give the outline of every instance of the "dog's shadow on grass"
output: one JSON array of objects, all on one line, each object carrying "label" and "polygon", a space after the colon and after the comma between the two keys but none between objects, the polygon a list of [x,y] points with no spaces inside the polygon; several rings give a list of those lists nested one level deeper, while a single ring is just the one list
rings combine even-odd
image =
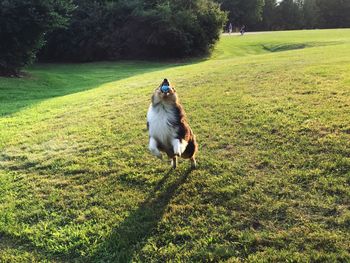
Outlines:
[{"label": "dog's shadow on grass", "polygon": [[[175,172],[171,170],[165,174],[163,178],[157,183],[149,197],[118,226],[114,229],[109,237],[104,241],[91,258],[93,262],[131,262],[134,255],[143,248],[145,243],[152,233],[163,216],[170,201],[173,197],[180,186],[185,183],[192,170],[188,169],[181,173]],[[180,176],[170,183],[166,183],[172,176]]]}]

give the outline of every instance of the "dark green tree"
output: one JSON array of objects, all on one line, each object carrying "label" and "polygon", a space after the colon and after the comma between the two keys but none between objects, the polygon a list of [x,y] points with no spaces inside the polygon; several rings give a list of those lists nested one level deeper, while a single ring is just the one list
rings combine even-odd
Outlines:
[{"label": "dark green tree", "polygon": [[277,1],[275,0],[265,0],[265,2],[262,13],[262,20],[257,23],[254,28],[260,30],[273,30],[275,26],[276,16],[277,10],[276,12],[277,5]]},{"label": "dark green tree", "polygon": [[341,28],[350,27],[350,0],[316,0],[317,5],[319,10],[319,23],[322,28]]},{"label": "dark green tree", "polygon": [[111,1],[75,0],[77,7],[67,29],[59,29],[48,36],[48,44],[41,54],[42,60],[85,61],[127,59],[154,58],[170,58],[201,55],[209,52],[211,48],[219,38],[223,24],[226,18],[226,14],[220,10],[219,5],[210,0],[125,0]]},{"label": "dark green tree", "polygon": [[44,35],[55,28],[64,26],[67,22],[68,14],[73,7],[69,0],[0,0],[0,75],[14,76],[19,74],[20,70],[25,66],[33,62],[39,49],[44,45]]},{"label": "dark green tree", "polygon": [[300,1],[286,0],[282,0],[279,4],[276,9],[276,13],[275,28],[276,29],[284,30],[299,29],[303,27],[302,5],[302,2]]},{"label": "dark green tree", "polygon": [[264,4],[264,0],[217,0],[221,5],[221,9],[229,13],[228,18],[229,22],[236,26],[246,25],[247,26],[253,25],[262,20],[262,13]]},{"label": "dark green tree", "polygon": [[303,16],[304,28],[306,28],[310,29],[315,28],[319,26],[319,8],[317,4],[316,0],[304,0],[303,2],[303,6],[302,10],[303,12]]}]

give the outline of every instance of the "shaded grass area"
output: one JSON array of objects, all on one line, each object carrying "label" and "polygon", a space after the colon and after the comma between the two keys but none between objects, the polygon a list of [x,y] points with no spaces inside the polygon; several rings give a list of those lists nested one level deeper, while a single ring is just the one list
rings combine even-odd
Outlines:
[{"label": "shaded grass area", "polygon": [[36,65],[30,68],[30,73],[21,79],[15,78],[1,78],[0,95],[0,102],[2,106],[0,109],[0,115],[4,116],[15,113],[23,108],[28,107],[41,101],[56,97],[68,95],[95,88],[102,84],[130,77],[136,75],[159,70],[163,70],[177,64],[163,63],[151,63],[141,62],[129,62],[115,63],[105,62],[89,64],[42,64]]},{"label": "shaded grass area", "polygon": [[[350,258],[350,188],[350,51],[350,30],[317,31],[276,32],[272,34],[222,38],[211,59],[200,63],[171,66],[161,70],[137,71],[115,81],[113,77],[123,73],[122,63],[107,63],[105,71],[100,68],[101,63],[84,65],[95,79],[93,71],[112,77],[98,87],[65,92],[60,96],[40,100],[0,118],[0,261],[11,262],[49,261],[54,262],[226,262],[347,262]],[[151,157],[147,149],[148,134],[145,130],[145,117],[152,90],[165,76],[174,82],[200,145],[199,168],[189,173],[187,162],[181,162],[179,170],[169,172],[169,164]],[[337,43],[279,52],[264,51],[262,45],[275,45],[277,38],[282,46],[293,43]],[[29,71],[38,75],[37,82],[44,82],[47,74],[55,74],[56,68],[45,70],[46,65],[39,65]],[[77,78],[68,64],[65,83],[69,83],[69,77]]]},{"label": "shaded grass area", "polygon": [[294,43],[288,44],[290,43],[276,44],[272,44],[262,45],[263,49],[264,49],[270,52],[278,52],[287,51],[291,50],[308,48],[315,47],[333,45],[342,44],[342,42],[307,42],[303,43]]},{"label": "shaded grass area", "polygon": [[164,175],[162,179],[158,182],[150,196],[135,210],[119,225],[113,229],[108,239],[104,241],[103,245],[98,249],[90,259],[91,261],[96,262],[110,261],[117,262],[131,262],[133,255],[139,253],[142,249],[143,245],[152,234],[153,229],[155,229],[164,215],[171,200],[179,189],[185,182],[191,172],[190,168],[177,174],[178,178],[174,182],[166,183],[173,171],[171,170]]}]

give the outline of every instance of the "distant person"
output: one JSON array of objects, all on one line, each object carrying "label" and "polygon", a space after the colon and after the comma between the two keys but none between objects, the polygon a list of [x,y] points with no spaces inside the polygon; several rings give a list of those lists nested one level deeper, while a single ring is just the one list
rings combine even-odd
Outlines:
[{"label": "distant person", "polygon": [[232,22],[231,24],[230,22],[229,27],[228,29],[230,30],[228,30],[230,35],[231,35],[233,29]]},{"label": "distant person", "polygon": [[241,35],[243,36],[245,32],[245,25],[243,25],[240,30]]}]

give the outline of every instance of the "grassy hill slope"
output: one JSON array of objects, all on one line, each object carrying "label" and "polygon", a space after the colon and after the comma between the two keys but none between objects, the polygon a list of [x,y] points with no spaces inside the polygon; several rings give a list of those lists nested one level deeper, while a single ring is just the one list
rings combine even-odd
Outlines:
[{"label": "grassy hill slope", "polygon": [[[28,68],[29,76],[21,79],[0,79],[0,262],[46,261],[59,262],[172,262],[221,261],[238,262],[246,260],[250,262],[347,262],[350,258],[350,30],[322,30],[316,31],[277,32],[257,35],[222,37],[211,59],[188,62],[165,63],[137,62],[43,65]],[[179,169],[173,172],[166,161],[161,162],[150,155],[147,148],[146,114],[152,90],[166,77],[173,81],[200,145],[197,170],[190,171],[188,162],[180,162]]]}]

